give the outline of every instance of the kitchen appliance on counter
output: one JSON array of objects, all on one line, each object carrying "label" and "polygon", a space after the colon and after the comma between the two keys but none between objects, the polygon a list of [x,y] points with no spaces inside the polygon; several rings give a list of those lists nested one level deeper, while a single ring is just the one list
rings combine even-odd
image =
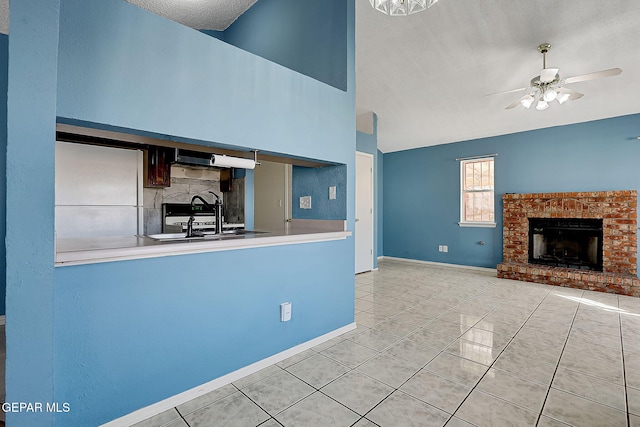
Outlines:
[{"label": "kitchen appliance on counter", "polygon": [[[164,203],[162,206],[162,214],[163,218],[162,225],[162,233],[177,233],[186,232],[189,219],[191,215],[191,203]],[[203,232],[215,232],[215,212],[212,205],[210,208],[203,204],[195,204],[193,208],[193,214],[195,218],[193,224],[193,230]],[[225,224],[223,220],[223,230],[244,228],[244,224]]]}]

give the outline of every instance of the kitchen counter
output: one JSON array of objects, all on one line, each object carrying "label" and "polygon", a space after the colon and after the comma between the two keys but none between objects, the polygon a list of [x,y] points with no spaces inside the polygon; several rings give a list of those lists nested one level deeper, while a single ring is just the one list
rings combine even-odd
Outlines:
[{"label": "kitchen counter", "polygon": [[242,249],[282,245],[307,243],[346,239],[352,233],[346,230],[345,221],[299,220],[293,220],[291,224],[279,230],[263,231],[259,233],[235,236],[229,238],[214,240],[203,239],[199,240],[162,241],[143,236],[96,237],[86,238],[57,238],[56,243],[56,252],[55,267],[73,265],[108,262],[135,259]]}]

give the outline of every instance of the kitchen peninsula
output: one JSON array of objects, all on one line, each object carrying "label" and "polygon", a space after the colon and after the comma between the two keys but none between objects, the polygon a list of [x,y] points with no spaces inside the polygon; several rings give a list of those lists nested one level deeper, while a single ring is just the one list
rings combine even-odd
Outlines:
[{"label": "kitchen peninsula", "polygon": [[70,238],[56,238],[56,256],[55,263],[56,267],[137,259],[233,250],[283,245],[310,243],[344,239],[352,234],[346,227],[345,221],[319,220],[302,220],[294,219],[291,223],[282,229],[229,235],[219,238],[184,239],[178,240],[160,240],[141,235]]}]

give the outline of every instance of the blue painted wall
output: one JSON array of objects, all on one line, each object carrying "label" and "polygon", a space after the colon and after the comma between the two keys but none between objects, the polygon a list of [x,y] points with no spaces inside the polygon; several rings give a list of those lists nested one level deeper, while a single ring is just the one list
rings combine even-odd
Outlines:
[{"label": "blue painted wall", "polygon": [[[7,107],[6,224],[16,225],[7,227],[5,243],[6,247],[6,402],[56,402],[54,360],[58,356],[54,348],[54,333],[59,333],[54,324],[53,300],[54,296],[54,154],[56,103],[56,86],[59,10],[60,0],[30,0],[11,3],[10,13],[11,33],[9,40],[9,55]],[[25,413],[8,412],[6,416],[7,426],[54,426],[56,414],[47,412]],[[39,209],[33,209],[35,200]]]},{"label": "blue painted wall", "polygon": [[346,17],[344,11],[347,3],[343,0],[327,0],[311,2],[296,0],[260,0],[224,31],[224,35],[211,34],[233,45],[342,90],[347,90],[347,70]]},{"label": "blue painted wall", "polygon": [[[96,425],[226,374],[291,347],[353,322],[353,266],[344,262],[346,240],[331,242],[161,258],[56,269],[56,289],[55,300],[56,322],[56,400],[71,402],[73,412],[58,417],[59,425],[80,426]],[[292,321],[285,323],[279,321],[279,304],[286,301],[292,302]]]},{"label": "blue painted wall", "polygon": [[218,39],[224,41],[225,39],[225,32],[223,31],[209,30],[200,30],[202,33]]},{"label": "blue painted wall", "polygon": [[[495,268],[502,259],[502,193],[518,193],[611,190],[631,189],[640,191],[640,175],[637,170],[640,153],[640,145],[635,138],[640,128],[640,114],[615,118],[411,150],[384,154],[384,254],[390,256],[447,263]],[[495,164],[496,228],[459,228],[459,163],[455,158],[496,153]],[[438,253],[438,245],[449,245],[449,253]],[[483,247],[477,243],[481,240],[487,242]]]},{"label": "blue painted wall", "polygon": [[[59,64],[58,115],[62,118],[189,139],[234,147],[259,149],[264,152],[282,153],[346,164],[344,157],[353,157],[355,134],[353,125],[355,113],[349,109],[354,102],[354,83],[350,81],[349,91],[344,92],[228,44],[118,0],[91,3],[91,7],[78,0],[64,0],[61,19]],[[347,127],[352,127],[349,143],[343,144]]]},{"label": "blue painted wall", "polygon": [[[329,242],[57,268],[53,267],[55,122],[91,124],[97,127],[160,135],[207,144],[260,150],[346,165],[346,217],[349,228],[353,229],[355,176],[354,0],[344,1],[347,91],[340,90],[203,34],[140,9],[122,0],[62,0],[59,23],[57,3],[47,0],[12,3],[10,44],[7,179],[8,223],[30,220],[35,226],[7,229],[7,400],[16,401],[69,402],[72,411],[58,414],[7,414],[10,426],[97,425],[198,385],[353,322],[354,282],[353,238]],[[279,321],[279,302],[293,301],[293,321],[284,324]],[[43,205],[37,212],[25,208],[34,199]],[[303,282],[296,280],[310,271],[319,272]]]},{"label": "blue painted wall", "polygon": [[377,115],[373,114],[373,134],[356,131],[356,149],[357,151],[373,155],[374,181],[374,257],[373,264],[374,268],[378,268],[378,263],[377,258],[383,254],[382,249],[383,234],[382,221],[382,201],[383,203],[382,192],[383,187],[382,178],[382,154],[377,148]]},{"label": "blue painted wall", "polygon": [[[347,169],[345,165],[337,165],[315,168],[293,166],[292,175],[292,218],[301,219],[345,220],[347,216],[346,202],[347,198]],[[299,197],[312,196],[311,209],[300,209]],[[329,186],[336,186],[336,199],[329,200]]]},{"label": "blue painted wall", "polygon": [[0,315],[5,315],[6,311],[5,299],[6,295],[6,252],[4,243],[6,234],[6,161],[7,139],[7,101],[8,79],[8,36],[0,33],[0,243],[0,278]]}]

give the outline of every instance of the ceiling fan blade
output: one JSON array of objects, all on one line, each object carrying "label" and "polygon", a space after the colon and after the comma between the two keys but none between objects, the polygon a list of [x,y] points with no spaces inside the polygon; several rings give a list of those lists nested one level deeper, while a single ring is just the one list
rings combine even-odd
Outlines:
[{"label": "ceiling fan blade", "polygon": [[567,78],[562,81],[563,84],[575,83],[585,81],[601,78],[618,75],[623,71],[619,68],[613,68],[611,69],[589,73],[572,77]]},{"label": "ceiling fan blade", "polygon": [[525,87],[521,88],[493,93],[484,95],[485,96],[491,96],[496,95],[513,93],[518,92],[529,89],[529,87]]},{"label": "ceiling fan blade", "polygon": [[559,69],[555,68],[547,68],[549,69],[544,69],[541,71],[540,78],[540,82],[543,83],[548,83],[553,81],[558,73]]},{"label": "ceiling fan blade", "polygon": [[570,96],[569,99],[570,100],[576,100],[581,98],[585,95],[584,94],[577,92],[576,92]]},{"label": "ceiling fan blade", "polygon": [[584,94],[576,91],[570,90],[568,90],[569,95],[570,93],[569,100],[576,100],[581,98],[585,95]]},{"label": "ceiling fan blade", "polygon": [[508,105],[505,109],[512,109],[520,105],[520,100],[518,100],[514,102],[513,103]]}]

